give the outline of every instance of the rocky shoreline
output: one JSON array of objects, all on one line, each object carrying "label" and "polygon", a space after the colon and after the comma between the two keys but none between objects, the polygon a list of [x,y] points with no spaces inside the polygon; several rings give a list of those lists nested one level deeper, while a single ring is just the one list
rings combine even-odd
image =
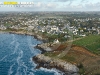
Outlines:
[{"label": "rocky shoreline", "polygon": [[34,38],[44,42],[48,41],[47,40],[47,38],[43,38],[39,35],[35,33],[31,32],[26,32],[28,33],[24,32],[18,31],[20,32],[13,31],[9,31],[8,33],[21,35],[25,35],[34,36]]},{"label": "rocky shoreline", "polygon": [[34,61],[38,64],[37,68],[42,67],[50,69],[51,68],[55,68],[65,73],[65,75],[80,75],[78,73],[79,69],[74,65],[70,63],[64,61],[54,58],[53,58],[46,56],[43,55],[44,52],[52,51],[53,50],[49,47],[50,45],[50,43],[45,43],[47,40],[47,38],[42,38],[41,36],[34,33],[32,33],[26,32],[28,33],[23,32],[19,31],[21,32],[10,31],[7,33],[22,35],[24,35],[35,36],[33,37],[39,40],[43,41],[43,43],[41,44],[39,44],[35,47],[41,50],[42,52],[42,54],[37,55],[33,57],[33,61]]},{"label": "rocky shoreline", "polygon": [[50,46],[50,43],[41,43],[43,44],[38,44],[34,47],[42,51],[42,54],[46,52],[49,52],[54,50],[48,46]]},{"label": "rocky shoreline", "polygon": [[[50,68],[55,68],[65,73],[65,75],[79,75],[78,72],[79,70],[77,66],[65,61],[55,58],[47,56],[46,57],[43,53],[52,51],[50,52],[54,51],[53,50],[51,46],[50,48],[51,44],[52,43],[41,43],[43,44],[39,44],[35,47],[41,50],[42,52],[42,54],[37,55],[33,57],[33,62],[34,60],[37,65],[36,69],[37,68],[44,67],[45,68],[52,69]],[[53,46],[53,43],[52,44]]]},{"label": "rocky shoreline", "polygon": [[78,73],[79,69],[74,65],[70,63],[66,62],[56,58],[52,58],[47,56],[42,55],[44,54],[40,54],[38,55],[33,57],[33,60],[38,64],[37,68],[42,67],[50,69],[53,68],[59,69],[61,71],[65,73],[65,75],[78,75]]}]

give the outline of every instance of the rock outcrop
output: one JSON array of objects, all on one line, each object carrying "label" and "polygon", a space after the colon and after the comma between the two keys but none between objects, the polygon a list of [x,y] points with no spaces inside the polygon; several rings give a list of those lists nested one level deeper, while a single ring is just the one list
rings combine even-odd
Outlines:
[{"label": "rock outcrop", "polygon": [[79,69],[74,65],[70,63],[63,61],[59,59],[53,58],[47,57],[49,56],[44,56],[43,54],[39,54],[39,55],[33,57],[33,60],[38,64],[38,68],[40,66],[41,67],[50,68],[48,69],[52,68],[56,68],[64,72],[65,74],[70,75],[78,75],[78,73]]},{"label": "rock outcrop", "polygon": [[39,44],[35,47],[41,50],[46,52],[51,51],[53,50],[49,47],[50,45],[50,43],[42,43],[44,44]]},{"label": "rock outcrop", "polygon": [[59,47],[61,43],[55,43],[51,42],[49,43],[45,43],[39,44],[35,47],[43,51],[47,52],[54,51]]}]

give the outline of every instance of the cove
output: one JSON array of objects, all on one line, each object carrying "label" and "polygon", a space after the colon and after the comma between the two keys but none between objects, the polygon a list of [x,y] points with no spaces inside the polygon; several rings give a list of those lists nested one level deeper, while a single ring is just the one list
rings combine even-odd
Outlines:
[{"label": "cove", "polygon": [[6,33],[0,33],[0,75],[64,75],[61,72],[53,68],[51,69],[42,68],[42,67],[39,69],[35,69],[35,68],[37,64],[34,63],[34,61],[32,61],[32,57],[41,53],[42,52],[38,49],[34,48],[34,46],[36,46],[38,44],[42,43],[42,41],[40,41],[34,38],[33,36],[25,35],[12,34]]}]

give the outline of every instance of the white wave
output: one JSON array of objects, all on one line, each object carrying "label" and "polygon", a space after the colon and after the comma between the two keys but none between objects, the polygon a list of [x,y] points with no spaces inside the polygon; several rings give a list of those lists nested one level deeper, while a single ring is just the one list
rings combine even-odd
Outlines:
[{"label": "white wave", "polygon": [[33,49],[36,45],[32,45]]},{"label": "white wave", "polygon": [[13,45],[15,41],[14,39],[10,44]]},{"label": "white wave", "polygon": [[3,61],[7,56],[7,55],[3,57],[0,61]]},{"label": "white wave", "polygon": [[15,54],[17,51],[19,44],[18,42],[17,42],[13,53],[11,54]]},{"label": "white wave", "polygon": [[31,57],[29,62],[31,62],[29,63],[35,66],[36,66],[38,65],[32,62],[34,62]]},{"label": "white wave", "polygon": [[17,60],[18,65],[22,64],[19,62],[22,60],[20,60],[23,56],[23,52],[22,49],[19,53]]},{"label": "white wave", "polygon": [[54,72],[54,75],[62,75],[65,74],[60,71],[54,68],[50,69],[44,68],[42,67],[39,69],[45,72]]},{"label": "white wave", "polygon": [[10,66],[10,68],[8,72],[8,75],[11,75],[13,73],[12,68],[15,64],[14,62],[14,64]]},{"label": "white wave", "polygon": [[24,75],[27,75],[27,73],[25,69],[23,69]]},{"label": "white wave", "polygon": [[22,75],[20,71],[19,71],[22,65],[22,60],[21,59],[23,56],[23,52],[24,51],[20,50],[17,60],[18,66],[17,71],[15,75]]},{"label": "white wave", "polygon": [[10,43],[11,45],[15,42],[15,38],[16,39],[14,34],[12,34],[13,39],[12,37],[13,41]]},{"label": "white wave", "polygon": [[18,66],[17,71],[15,75],[20,75],[22,74],[18,71],[20,70],[20,66]]},{"label": "white wave", "polygon": [[24,72],[23,70],[24,74],[24,75],[28,75],[27,74],[28,67],[24,64],[24,61],[22,65],[24,68]]},{"label": "white wave", "polygon": [[30,72],[31,73],[27,75],[34,75],[34,73]]},{"label": "white wave", "polygon": [[22,49],[19,54],[20,58],[22,58],[23,54],[23,53]]},{"label": "white wave", "polygon": [[34,71],[34,67],[35,69],[37,65],[38,64],[34,63],[34,62],[31,57],[29,62],[32,66],[33,67],[29,70],[36,72],[36,69]]},{"label": "white wave", "polygon": [[32,54],[36,55],[42,52],[39,50],[34,49],[34,47],[38,44],[34,42],[33,44],[32,40],[34,40],[32,38],[34,37],[31,37],[27,36],[27,40],[29,48],[29,50],[30,50]]},{"label": "white wave", "polygon": [[14,62],[15,60],[15,58],[9,61],[10,62]]},{"label": "white wave", "polygon": [[11,45],[15,44],[15,47],[13,53],[11,55],[16,53],[19,45],[20,45],[17,41],[16,36],[15,38],[15,34],[12,34],[12,38],[13,36],[12,40],[13,39],[11,43],[10,42]]},{"label": "white wave", "polygon": [[33,53],[33,57],[34,56],[41,53],[43,51],[37,50],[39,49],[32,48]]},{"label": "white wave", "polygon": [[14,75],[22,75],[21,71],[20,73],[19,70],[21,68],[18,68],[16,74]]},{"label": "white wave", "polygon": [[32,54],[34,53],[34,48],[33,50],[32,44],[28,44],[29,46],[29,48]]}]

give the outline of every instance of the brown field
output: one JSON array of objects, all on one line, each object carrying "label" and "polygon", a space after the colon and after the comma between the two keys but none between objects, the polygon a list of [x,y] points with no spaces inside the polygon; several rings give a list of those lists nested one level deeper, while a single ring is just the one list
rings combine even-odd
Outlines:
[{"label": "brown field", "polygon": [[[92,53],[85,48],[80,46],[74,45],[72,45],[71,49],[69,51],[64,57],[60,58],[61,59],[65,61],[67,61],[78,66],[80,69],[79,73],[83,75],[100,75],[100,56],[97,55]],[[66,44],[61,44],[55,51],[51,52],[48,52],[44,54],[48,56],[54,57],[58,55],[60,53],[67,47]]]}]

